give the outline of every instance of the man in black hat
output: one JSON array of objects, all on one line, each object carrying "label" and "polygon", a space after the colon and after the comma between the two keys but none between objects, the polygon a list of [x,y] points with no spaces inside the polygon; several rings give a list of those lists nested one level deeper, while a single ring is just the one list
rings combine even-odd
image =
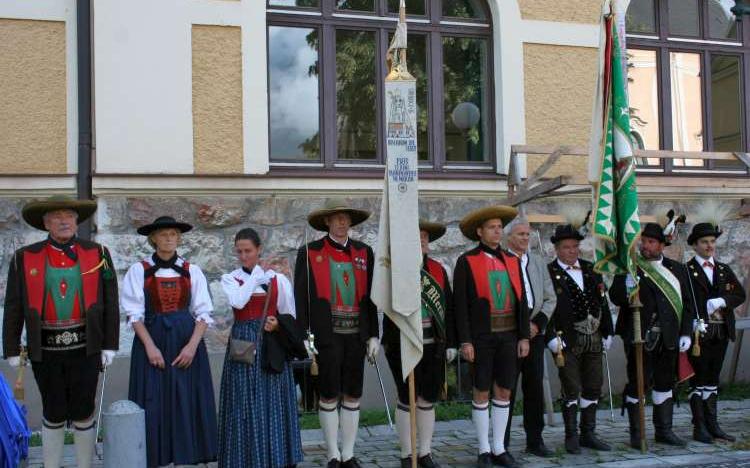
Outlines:
[{"label": "man in black hat", "polygon": [[[601,275],[594,272],[592,263],[579,258],[579,245],[584,236],[571,224],[557,226],[551,240],[555,247],[557,258],[547,265],[557,296],[556,307],[548,325],[546,339],[550,350],[564,360],[564,365],[558,361],[565,430],[565,448],[570,453],[580,453],[580,446],[603,451],[610,450],[610,446],[599,439],[595,432],[597,407],[603,381],[602,370],[602,352],[610,348],[613,331],[612,321],[606,297],[606,288]],[[581,409],[580,436],[578,432],[577,415],[579,405]]]},{"label": "man in black hat", "polygon": [[695,256],[687,262],[697,307],[697,318],[703,321],[696,324],[696,331],[701,325],[705,325],[705,332],[700,338],[700,356],[690,355],[690,361],[696,374],[690,381],[690,402],[693,418],[695,439],[709,443],[715,438],[734,441],[735,437],[724,432],[718,424],[717,399],[719,379],[728,342],[735,339],[735,322],[734,309],[742,304],[746,297],[744,290],[730,266],[715,259],[716,240],[722,233],[717,223],[706,222],[695,224],[687,240],[695,252]]},{"label": "man in black hat", "polygon": [[[519,258],[500,247],[504,226],[518,214],[514,207],[502,206],[490,206],[469,213],[460,222],[461,232],[468,238],[479,242],[478,246],[461,255],[458,259],[454,273],[454,302],[457,336],[463,358],[473,364],[473,388],[472,417],[477,433],[479,454],[477,464],[481,468],[486,468],[495,465],[511,467],[519,466],[505,446],[504,439],[510,411],[511,392],[516,385],[518,359],[528,356],[530,331],[529,313]],[[490,390],[492,390],[492,412],[489,411]],[[492,426],[492,447],[489,440],[490,422]]]},{"label": "man in black hat", "polygon": [[[669,243],[660,224],[647,222],[642,230],[640,244],[640,255],[638,259],[639,297],[642,304],[640,319],[641,337],[645,341],[643,354],[644,386],[652,388],[653,418],[656,442],[683,447],[686,443],[672,432],[673,401],[673,389],[677,376],[678,353],[687,351],[691,343],[690,335],[694,314],[686,270],[683,265],[662,255],[664,248]],[[623,393],[623,404],[628,414],[631,447],[640,449],[641,430],[638,409],[638,396],[633,324],[633,311],[630,305],[629,293],[636,284],[628,275],[616,275],[610,293],[611,302],[620,307],[617,321],[616,332],[622,339],[625,347],[628,380]]]},{"label": "man in black hat", "polygon": [[[379,349],[379,331],[377,309],[370,297],[374,257],[372,249],[364,243],[349,238],[350,228],[363,222],[369,217],[369,212],[350,207],[342,200],[329,200],[324,208],[308,215],[308,223],[317,230],[327,232],[326,236],[301,247],[297,255],[295,270],[295,299],[298,322],[314,335],[314,343],[319,353],[317,359],[319,367],[318,385],[319,393],[319,416],[327,447],[328,467],[360,467],[359,461],[353,455],[359,420],[359,401],[362,394],[365,356],[374,361]],[[339,423],[342,431],[342,443],[340,452],[337,443]],[[340,397],[341,412],[337,411]]]},{"label": "man in black hat", "polygon": [[90,467],[96,438],[95,397],[100,369],[111,364],[119,345],[119,315],[117,282],[109,253],[105,247],[76,237],[78,224],[91,216],[96,210],[96,202],[92,200],[74,200],[63,197],[54,197],[47,200],[28,203],[22,210],[23,219],[33,227],[48,232],[48,239],[17,250],[9,265],[3,324],[4,356],[14,368],[20,365],[21,335],[25,324],[27,335],[27,348],[33,371],[42,398],[43,416],[42,442],[45,466],[61,467],[65,424],[72,420],[77,457],[77,467]]},{"label": "man in black hat", "polygon": [[[456,356],[452,305],[452,295],[448,275],[442,264],[428,256],[430,243],[442,237],[446,231],[446,227],[442,224],[420,220],[419,225],[423,261],[421,273],[422,297],[421,315],[422,319],[423,352],[422,358],[414,369],[414,375],[416,398],[416,419],[418,446],[418,466],[422,468],[434,468],[440,466],[431,455],[431,444],[435,422],[435,414],[434,405],[438,398],[445,381],[446,352],[453,360]],[[395,415],[401,450],[401,467],[410,468],[412,451],[411,442],[409,395],[408,385],[402,377],[401,335],[399,328],[385,315],[383,321],[383,346],[398,392],[398,404]]]}]

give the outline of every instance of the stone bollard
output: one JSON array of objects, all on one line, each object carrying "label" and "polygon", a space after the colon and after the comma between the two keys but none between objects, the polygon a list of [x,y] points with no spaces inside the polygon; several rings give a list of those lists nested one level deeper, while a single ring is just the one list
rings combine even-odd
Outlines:
[{"label": "stone bollard", "polygon": [[105,468],[122,468],[143,467],[147,466],[145,423],[145,411],[134,402],[127,400],[121,400],[112,403],[103,415],[104,446],[103,451]]}]

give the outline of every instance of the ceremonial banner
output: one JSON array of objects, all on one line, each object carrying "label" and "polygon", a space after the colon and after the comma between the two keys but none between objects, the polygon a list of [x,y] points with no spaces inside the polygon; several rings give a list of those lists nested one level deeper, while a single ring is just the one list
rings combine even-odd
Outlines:
[{"label": "ceremonial banner", "polygon": [[[402,379],[406,380],[407,376],[421,359],[423,346],[421,318],[421,268],[422,258],[419,235],[417,135],[416,80],[406,72],[405,53],[399,59],[397,55],[391,56],[396,62],[385,81],[385,98],[387,161],[379,224],[379,230],[375,256],[375,267],[371,297],[377,306],[391,319],[401,332]],[[406,23],[400,22],[389,50],[406,50]]]},{"label": "ceremonial banner", "polygon": [[594,208],[593,227],[595,254],[595,271],[608,274],[631,273],[637,281],[636,266],[633,253],[641,230],[638,212],[638,201],[636,185],[635,163],[630,133],[630,118],[627,91],[627,77],[625,39],[623,23],[628,2],[615,0],[605,3],[605,8],[612,8],[613,14],[605,15],[603,23],[603,39],[600,54],[601,65],[594,117],[601,116],[601,120],[593,122],[590,163],[597,166],[593,204]]}]

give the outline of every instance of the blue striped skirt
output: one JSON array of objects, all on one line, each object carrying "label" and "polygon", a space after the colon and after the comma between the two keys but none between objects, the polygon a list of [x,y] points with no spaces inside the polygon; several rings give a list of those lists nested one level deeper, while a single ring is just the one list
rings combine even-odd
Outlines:
[{"label": "blue striped skirt", "polygon": [[[291,368],[287,363],[279,375],[262,370],[262,346],[258,346],[255,365],[251,366],[230,360],[227,353],[224,364],[220,394],[219,425],[219,467],[233,468],[248,467],[266,468],[293,465],[302,461],[303,455],[298,420],[295,385]],[[260,320],[234,322],[231,333],[232,338],[255,341],[260,327]]]}]

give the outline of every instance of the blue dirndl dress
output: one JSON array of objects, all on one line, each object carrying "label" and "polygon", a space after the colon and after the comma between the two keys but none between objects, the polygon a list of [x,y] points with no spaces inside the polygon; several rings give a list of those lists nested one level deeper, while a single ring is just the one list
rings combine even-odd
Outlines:
[{"label": "blue dirndl dress", "polygon": [[[261,319],[263,306],[265,302],[265,294],[254,294],[243,310],[234,310],[235,320],[231,330],[231,338],[250,341],[258,343],[255,364],[251,365],[231,360],[228,349],[224,363],[220,394],[219,427],[219,467],[226,468],[254,467],[259,468],[282,467],[302,462],[303,454],[299,428],[295,384],[291,367],[286,362],[281,373],[272,373],[262,369],[263,355],[262,339],[258,341],[258,335],[262,328]],[[268,315],[276,314],[275,283],[269,301]],[[240,319],[256,317],[245,321]]]},{"label": "blue dirndl dress", "polygon": [[195,319],[189,310],[191,291],[188,265],[185,261],[184,268],[186,276],[158,278],[154,276],[150,265],[145,264],[144,290],[146,301],[145,325],[152,339],[163,355],[166,368],[158,369],[150,364],[141,340],[135,336],[131,356],[129,399],[145,409],[148,466],[152,467],[173,464],[194,464],[215,461],[217,457],[217,429],[214,394],[206,346],[203,341],[199,344],[193,361],[189,367],[182,369],[170,365],[191,338],[195,325]]}]

